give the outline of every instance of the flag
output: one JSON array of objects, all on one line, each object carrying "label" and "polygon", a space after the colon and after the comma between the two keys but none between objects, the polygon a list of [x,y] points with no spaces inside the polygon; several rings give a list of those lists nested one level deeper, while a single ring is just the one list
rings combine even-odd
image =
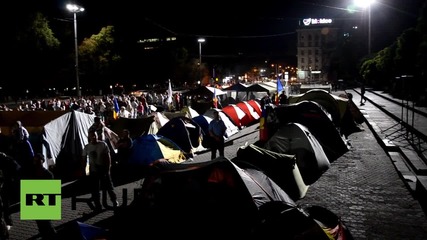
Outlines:
[{"label": "flag", "polygon": [[277,80],[277,92],[275,96],[275,104],[278,105],[279,103],[279,101],[280,95],[283,90],[283,86],[279,77]]},{"label": "flag", "polygon": [[283,90],[283,86],[279,77],[277,80],[277,93],[280,94]]},{"label": "flag", "polygon": [[218,108],[218,99],[216,95],[216,88],[214,88],[213,95],[213,101],[212,99],[213,103],[214,108]]},{"label": "flag", "polygon": [[168,92],[167,102],[168,104],[172,104],[173,100],[172,99],[173,92],[172,91],[171,82],[169,78],[169,84],[167,94]]},{"label": "flag", "polygon": [[113,117],[114,119],[118,119],[119,117],[120,108],[117,100],[117,97],[114,97],[113,102],[114,106]]}]

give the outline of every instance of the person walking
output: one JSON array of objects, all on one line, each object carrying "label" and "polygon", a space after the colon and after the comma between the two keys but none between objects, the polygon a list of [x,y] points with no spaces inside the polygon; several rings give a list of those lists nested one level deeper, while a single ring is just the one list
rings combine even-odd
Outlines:
[{"label": "person walking", "polygon": [[102,207],[100,199],[100,190],[106,190],[112,202],[114,207],[118,206],[117,198],[112,181],[111,176],[111,159],[110,150],[106,142],[98,139],[97,131],[93,130],[89,130],[88,136],[89,140],[89,143],[85,145],[82,154],[82,161],[87,163],[87,158],[89,158],[89,179],[92,197],[95,207],[95,211],[99,211],[102,210]]},{"label": "person walking", "polygon": [[361,88],[361,94],[360,105],[363,106],[365,104],[366,100],[364,96],[365,94],[365,87],[364,83],[362,83]]},{"label": "person walking", "polygon": [[220,118],[219,113],[218,111],[214,111],[213,114],[213,118],[208,127],[209,132],[209,136],[213,139],[211,146],[211,159],[215,159],[216,157],[216,152],[218,149],[219,155],[220,156],[224,157],[224,140],[226,129],[226,127],[224,121]]}]

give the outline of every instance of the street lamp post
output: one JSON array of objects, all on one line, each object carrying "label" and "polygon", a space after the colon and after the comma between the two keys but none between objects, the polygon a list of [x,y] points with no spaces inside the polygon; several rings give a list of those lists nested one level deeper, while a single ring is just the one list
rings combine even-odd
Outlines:
[{"label": "street lamp post", "polygon": [[201,66],[201,62],[202,50],[202,43],[206,42],[205,41],[205,40],[204,38],[200,38],[198,39],[199,47],[199,66]]},{"label": "street lamp post", "polygon": [[354,0],[355,5],[363,8],[367,8],[368,14],[368,55],[372,54],[371,53],[371,6],[374,2],[375,4],[375,0]]},{"label": "street lamp post", "polygon": [[79,97],[81,96],[80,89],[79,76],[78,57],[78,47],[77,28],[77,16],[76,16],[78,12],[83,12],[84,10],[85,9],[81,7],[74,4],[67,4],[67,6],[66,6],[69,11],[73,13],[74,17],[74,33],[75,53],[75,66],[76,82],[76,86],[77,96]]},{"label": "street lamp post", "polygon": [[202,78],[201,69],[202,52],[202,43],[206,42],[205,41],[205,39],[204,38],[200,38],[198,39],[199,47],[199,70],[200,78]]}]

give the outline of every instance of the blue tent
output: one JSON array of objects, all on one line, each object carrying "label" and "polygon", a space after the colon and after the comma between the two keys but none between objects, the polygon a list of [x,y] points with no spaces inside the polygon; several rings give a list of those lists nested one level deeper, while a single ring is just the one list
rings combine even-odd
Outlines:
[{"label": "blue tent", "polygon": [[186,160],[184,153],[180,147],[175,143],[171,140],[163,136],[159,135],[151,134],[147,134],[138,137],[134,139],[133,144],[133,149],[128,163],[141,166],[147,166],[160,159],[164,159],[170,162],[176,163],[180,163]]},{"label": "blue tent", "polygon": [[60,229],[57,234],[57,239],[68,240],[88,240],[107,239],[107,238],[109,234],[107,230],[97,226],[92,225],[77,221],[73,221],[71,222],[66,224],[64,228]]}]

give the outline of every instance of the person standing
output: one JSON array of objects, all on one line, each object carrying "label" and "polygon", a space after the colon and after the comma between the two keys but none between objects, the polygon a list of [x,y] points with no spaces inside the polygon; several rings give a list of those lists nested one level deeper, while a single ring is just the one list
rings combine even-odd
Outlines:
[{"label": "person standing", "polygon": [[105,124],[100,117],[96,116],[94,119],[94,123],[90,126],[89,131],[96,131],[99,140],[103,141],[107,140],[105,138]]},{"label": "person standing", "polygon": [[219,113],[218,111],[214,111],[213,114],[214,118],[212,120],[209,124],[208,131],[209,129],[209,135],[212,139],[211,152],[211,159],[215,159],[216,157],[216,152],[218,149],[219,155],[220,156],[224,157],[224,138],[226,130],[226,127],[224,121],[220,118]]},{"label": "person standing", "polygon": [[115,193],[111,177],[111,159],[110,150],[106,142],[98,139],[97,131],[89,130],[88,136],[89,140],[89,143],[85,145],[82,154],[82,159],[83,163],[87,161],[87,158],[89,158],[89,178],[92,197],[95,207],[95,211],[99,211],[102,210],[102,207],[100,199],[100,190],[106,190],[112,202],[114,207],[118,207],[117,197],[116,193]]},{"label": "person standing", "polygon": [[270,96],[270,93],[267,93],[261,100],[261,109],[264,109],[272,103]]},{"label": "person standing", "polygon": [[21,170],[23,175],[27,174],[32,165],[34,154],[33,148],[29,140],[29,133],[27,129],[23,125],[20,121],[16,121],[12,128],[12,135],[13,139],[12,148],[12,156],[18,163],[21,167]]},{"label": "person standing", "polygon": [[131,155],[132,151],[133,141],[131,137],[130,138],[130,133],[128,129],[123,129],[119,140],[117,142],[117,155],[118,159],[117,160],[119,165],[123,165],[127,163]]}]

